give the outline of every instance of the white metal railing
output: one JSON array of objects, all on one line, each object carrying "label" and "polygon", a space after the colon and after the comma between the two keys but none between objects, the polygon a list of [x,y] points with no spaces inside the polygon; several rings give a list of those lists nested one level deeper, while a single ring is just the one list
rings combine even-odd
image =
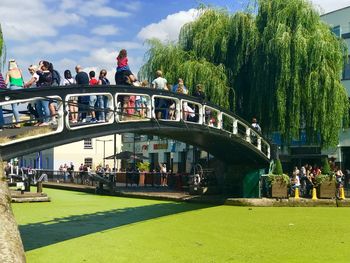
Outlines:
[{"label": "white metal railing", "polygon": [[[161,121],[178,122],[183,121],[183,122],[207,126],[224,131],[233,136],[237,136],[254,147],[270,159],[270,145],[262,136],[249,125],[229,114],[221,111],[217,108],[186,99],[177,99],[179,98],[163,95],[152,95],[140,93],[130,93],[124,92],[113,94],[106,92],[68,94],[64,99],[65,105],[65,109],[63,109],[62,97],[56,95],[45,97],[47,98],[37,97],[28,99],[14,100],[7,100],[0,102],[0,106],[7,108],[11,108],[11,104],[16,103],[23,105],[44,99],[51,99],[56,102],[57,113],[56,117],[57,123],[50,131],[44,134],[39,134],[8,141],[1,142],[0,146],[61,132],[65,127],[70,130],[82,129],[98,125],[110,125],[114,123],[136,122],[141,121],[148,121],[152,119],[157,119]],[[71,123],[71,117],[72,113],[70,107],[72,104],[72,98],[87,97],[90,96],[102,96],[106,101],[106,108],[92,107],[86,107],[85,111],[95,110],[97,112],[103,112],[110,116],[103,122],[84,122]],[[135,99],[134,104],[128,104],[130,98]],[[136,99],[141,100],[141,104],[136,103]],[[134,105],[134,109],[129,106]],[[129,113],[126,109],[130,109]]]},{"label": "white metal railing", "polygon": [[[0,107],[11,110],[12,104],[17,104],[18,110],[22,111],[27,108],[28,104],[36,105],[40,100],[48,100],[57,101],[56,110],[56,114],[51,117],[55,119],[55,125],[50,125],[48,131],[45,133],[37,133],[33,132],[31,136],[22,136],[16,139],[6,140],[0,143],[0,146],[4,145],[8,145],[24,141],[31,139],[39,138],[43,136],[46,136],[59,133],[63,131],[64,125],[64,119],[63,121],[64,111],[61,97],[56,95],[52,96],[42,97],[36,97],[28,99],[11,100],[7,100],[0,103]],[[30,118],[25,120],[20,113],[20,123],[31,123],[33,120]],[[0,130],[0,138],[2,137]],[[12,118],[12,115],[9,116]]]}]

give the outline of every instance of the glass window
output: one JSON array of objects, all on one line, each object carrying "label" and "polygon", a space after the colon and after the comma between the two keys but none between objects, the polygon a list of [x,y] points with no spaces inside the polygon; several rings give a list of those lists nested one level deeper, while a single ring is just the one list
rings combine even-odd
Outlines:
[{"label": "glass window", "polygon": [[344,65],[342,77],[343,80],[350,80],[350,56],[347,61],[344,61]]},{"label": "glass window", "polygon": [[93,159],[91,158],[85,158],[84,161],[84,165],[92,167]]},{"label": "glass window", "polygon": [[92,139],[85,139],[84,142],[84,149],[93,149],[92,144]]},{"label": "glass window", "polygon": [[338,37],[342,36],[341,35],[341,29],[339,25],[337,26],[336,26],[332,28],[332,32]]}]

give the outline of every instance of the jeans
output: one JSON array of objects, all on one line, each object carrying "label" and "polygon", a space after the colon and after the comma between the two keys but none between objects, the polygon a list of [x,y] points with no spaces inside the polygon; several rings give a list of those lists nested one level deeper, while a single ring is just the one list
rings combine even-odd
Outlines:
[{"label": "jeans", "polygon": [[90,113],[95,111],[95,105],[97,100],[97,96],[95,95],[91,95],[89,98],[89,106],[90,110],[89,111]]},{"label": "jeans", "polygon": [[38,100],[36,103],[36,107],[39,117],[39,121],[42,122],[49,122],[50,118],[49,101],[47,100]]},{"label": "jeans", "polygon": [[97,99],[96,95],[91,95],[89,98],[89,106],[90,108],[94,108],[95,106],[95,102],[96,104]]},{"label": "jeans", "polygon": [[105,111],[108,107],[109,105],[108,101],[108,97],[106,96],[100,95],[98,96],[97,97],[97,101],[99,110],[100,110],[98,115],[98,119],[104,121],[105,119]]},{"label": "jeans", "polygon": [[[14,103],[11,105],[12,107],[13,114],[17,123],[18,122],[20,121],[18,106],[18,104],[17,103]],[[10,90],[16,90],[23,89],[23,87],[21,86],[10,85]]]},{"label": "jeans", "polygon": [[0,106],[0,130],[2,128],[4,124],[4,120],[2,106]]}]

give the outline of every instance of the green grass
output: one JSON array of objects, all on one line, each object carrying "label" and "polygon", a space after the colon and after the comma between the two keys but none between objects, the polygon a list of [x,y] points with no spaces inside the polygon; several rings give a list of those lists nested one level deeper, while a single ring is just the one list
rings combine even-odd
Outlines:
[{"label": "green grass", "polygon": [[350,262],[350,253],[349,208],[256,208],[224,206],[210,206],[193,204],[91,195],[83,193],[44,189],[52,199],[52,203],[13,204],[13,208],[20,230],[29,263],[80,262],[219,262],[338,262]]}]

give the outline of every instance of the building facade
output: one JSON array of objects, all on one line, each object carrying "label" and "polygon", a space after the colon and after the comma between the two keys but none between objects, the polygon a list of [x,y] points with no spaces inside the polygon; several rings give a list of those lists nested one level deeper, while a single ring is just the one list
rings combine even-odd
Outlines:
[{"label": "building facade", "polygon": [[[21,166],[43,169],[54,170],[58,170],[61,165],[73,163],[75,170],[77,170],[81,164],[85,164],[94,168],[98,165],[108,164],[112,169],[114,166],[114,159],[103,159],[114,154],[114,150],[116,147],[116,153],[120,152],[122,147],[121,142],[121,136],[116,134],[115,147],[114,146],[114,135],[88,139],[56,147],[39,152],[24,156],[19,159]],[[120,168],[120,160],[117,160],[116,164],[116,168]]]},{"label": "building facade", "polygon": [[[350,6],[327,13],[321,16],[321,19],[329,25],[333,33],[344,40],[347,45],[348,49],[348,57],[344,59],[344,67],[342,75],[342,83],[346,89],[349,97],[350,97]],[[337,148],[329,152],[331,156],[335,158],[336,162],[338,162],[343,170],[350,169],[350,128],[345,128],[340,131],[340,140]]]},{"label": "building facade", "polygon": [[[197,160],[207,158],[205,152],[199,150],[195,147],[185,143],[166,138],[161,138],[157,136],[138,135],[130,134],[124,134],[122,140],[123,145],[122,150],[125,151],[135,152],[137,154],[141,154],[148,159],[144,160],[150,162],[150,170],[159,170],[159,165],[165,163],[169,172],[169,170],[175,173],[189,173],[193,165],[199,161]],[[133,161],[132,160],[128,162],[131,166]]]}]

